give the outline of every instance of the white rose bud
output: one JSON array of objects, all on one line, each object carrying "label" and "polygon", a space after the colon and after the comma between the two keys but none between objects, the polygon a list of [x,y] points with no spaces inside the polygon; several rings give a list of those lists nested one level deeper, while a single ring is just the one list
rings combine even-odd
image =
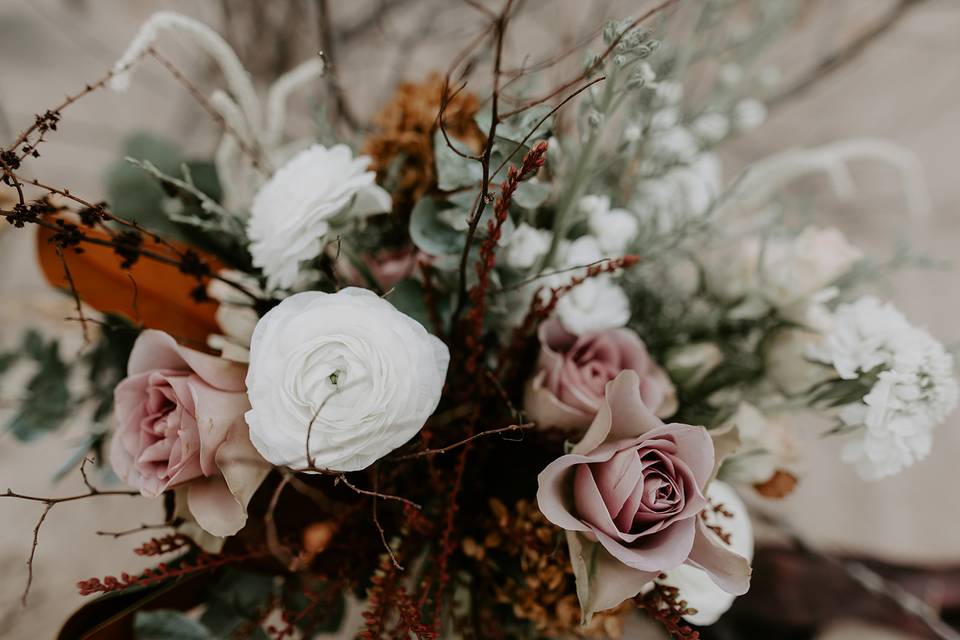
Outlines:
[{"label": "white rose bud", "polygon": [[268,288],[289,288],[294,285],[302,262],[310,261],[320,255],[332,229],[350,219],[390,211],[391,196],[374,182],[375,173],[365,170],[371,160],[365,156],[354,158],[350,149],[343,144],[328,148],[316,144],[296,155],[278,170],[260,189],[253,200],[248,228],[253,264],[262,269],[267,277]]},{"label": "white rose bud", "polygon": [[253,335],[246,383],[252,409],[246,415],[253,445],[269,462],[299,470],[310,468],[351,471],[363,469],[411,439],[422,427],[439,402],[449,361],[449,351],[444,343],[426,331],[423,326],[369,290],[348,287],[336,293],[304,292],[288,297],[259,321]]}]

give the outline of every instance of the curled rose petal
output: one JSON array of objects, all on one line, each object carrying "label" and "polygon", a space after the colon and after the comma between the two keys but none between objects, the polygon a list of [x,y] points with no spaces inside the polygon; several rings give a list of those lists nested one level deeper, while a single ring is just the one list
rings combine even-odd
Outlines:
[{"label": "curled rose petal", "polygon": [[538,504],[543,516],[566,531],[580,602],[586,621],[596,611],[611,608],[636,595],[647,581],[664,571],[674,569],[686,563],[706,571],[718,586],[734,594],[743,593],[749,582],[749,562],[710,537],[700,516],[708,504],[704,492],[714,473],[718,452],[721,458],[735,443],[735,433],[720,434],[717,453],[710,433],[702,427],[679,424],[664,424],[643,404],[638,374],[627,369],[606,385],[604,402],[580,443],[572,451],[549,464],[539,476]]}]

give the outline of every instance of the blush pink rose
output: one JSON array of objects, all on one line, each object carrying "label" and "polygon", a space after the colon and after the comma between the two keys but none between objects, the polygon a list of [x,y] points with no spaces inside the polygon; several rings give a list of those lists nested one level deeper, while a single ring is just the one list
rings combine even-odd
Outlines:
[{"label": "blush pink rose", "polygon": [[700,514],[709,504],[703,492],[714,473],[717,460],[713,437],[705,428],[681,424],[664,424],[648,410],[641,398],[639,375],[627,369],[606,386],[605,402],[582,440],[572,451],[549,464],[539,476],[538,506],[546,518],[566,531],[582,609],[587,619],[593,612],[612,608],[639,593],[644,585],[664,572],[686,563],[705,571],[719,587],[735,595],[745,593],[749,585],[749,563],[709,532]]},{"label": "blush pink rose", "polygon": [[181,346],[169,334],[148,329],[137,338],[128,363],[128,376],[114,389],[116,428],[111,444],[110,461],[116,474],[147,497],[155,497],[170,489],[186,488],[189,511],[204,530],[218,536],[233,535],[245,524],[247,504],[269,469],[250,442],[244,414],[250,408],[244,382],[247,367]]},{"label": "blush pink rose", "polygon": [[371,255],[362,255],[362,260],[367,271],[367,277],[353,264],[342,258],[337,261],[337,270],[348,283],[358,286],[365,287],[369,285],[368,279],[372,278],[380,289],[386,291],[415,273],[418,260],[426,255],[413,248],[402,249],[383,249]]},{"label": "blush pink rose", "polygon": [[541,348],[536,374],[529,382],[525,391],[524,410],[538,425],[573,431],[582,431],[588,427],[602,405],[606,385],[624,370],[633,370],[638,374],[640,394],[644,402],[658,417],[666,417],[673,414],[677,407],[676,391],[667,374],[650,357],[644,344],[633,330],[621,328],[577,336],[567,331],[557,319],[551,319],[541,324],[538,331]]}]

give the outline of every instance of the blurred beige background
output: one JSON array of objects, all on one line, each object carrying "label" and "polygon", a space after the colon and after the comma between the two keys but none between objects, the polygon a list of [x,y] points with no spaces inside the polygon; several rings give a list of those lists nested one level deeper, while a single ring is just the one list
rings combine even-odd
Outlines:
[{"label": "blurred beige background", "polygon": [[[837,201],[824,181],[813,179],[797,187],[816,199],[818,220],[841,228],[856,242],[881,256],[891,253],[895,239],[908,238],[917,250],[937,258],[956,260],[960,246],[960,37],[960,1],[928,0],[919,4],[854,62],[816,85],[811,91],[774,110],[763,127],[723,148],[728,177],[749,161],[792,146],[808,147],[858,135],[892,139],[915,152],[924,166],[934,210],[925,218],[909,217],[899,183],[891,169],[862,162],[853,168],[859,193],[850,201]],[[784,504],[770,506],[815,545],[825,549],[867,553],[893,561],[935,565],[960,564],[960,503],[955,492],[960,475],[960,417],[956,416],[940,429],[930,460],[896,477],[867,485],[838,461],[838,442],[817,438],[822,426],[799,420],[795,429],[809,443],[805,477],[796,493]],[[175,8],[224,26],[224,11],[238,2],[145,0],[0,0],[0,108],[11,129],[0,120],[0,145],[65,94],[100,76],[116,59],[145,17],[159,8]],[[142,567],[129,549],[145,534],[116,541],[95,534],[96,529],[119,530],[159,520],[158,506],[140,499],[103,498],[55,507],[42,530],[29,606],[19,606],[33,527],[42,507],[10,500],[0,501],[0,626],[4,638],[50,638],[67,614],[83,602],[73,586],[78,579]],[[61,127],[29,170],[96,200],[103,196],[101,180],[105,166],[118,157],[121,137],[137,128],[175,136],[199,153],[210,152],[216,132],[185,92],[155,63],[137,71],[129,93],[98,92],[66,111]],[[376,1],[334,2],[336,28],[358,31],[340,51],[339,74],[357,112],[369,115],[388,93],[393,82],[442,66],[476,24],[476,14],[460,3],[444,0],[403,2],[400,11],[380,11],[376,22],[359,30]],[[25,327],[38,326],[62,336],[72,349],[81,347],[77,326],[59,319],[72,313],[70,301],[48,290],[34,266],[29,231],[0,231],[0,350],[17,340]],[[533,0],[507,47],[516,62],[528,53],[559,51],[610,16],[635,15],[653,3],[644,1]],[[787,81],[888,9],[892,0],[811,0],[801,32],[772,54]],[[960,293],[956,268],[899,274],[886,292],[913,320],[950,345],[960,342]],[[0,487],[28,493],[65,495],[83,488],[75,474],[53,487],[49,476],[68,456],[81,429],[76,425],[54,437],[26,446],[0,432]],[[308,54],[318,35],[315,23],[292,23],[284,36],[303,43],[299,50]],[[205,88],[217,80],[205,61],[182,67]],[[17,391],[14,379],[6,378],[0,387],[0,421]],[[160,48],[184,61],[180,40],[167,37]],[[266,42],[245,53],[262,62],[271,45]],[[881,637],[861,629],[842,637]]]}]

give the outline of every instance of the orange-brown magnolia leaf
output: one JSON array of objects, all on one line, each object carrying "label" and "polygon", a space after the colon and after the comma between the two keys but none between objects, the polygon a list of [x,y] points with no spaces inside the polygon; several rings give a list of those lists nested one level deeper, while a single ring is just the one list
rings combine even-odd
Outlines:
[{"label": "orange-brown magnolia leaf", "polygon": [[[182,273],[176,265],[167,264],[142,256],[130,268],[121,268],[122,259],[111,247],[84,242],[79,245],[83,252],[78,253],[72,248],[63,250],[61,258],[52,240],[56,231],[40,226],[37,243],[39,262],[47,281],[55,287],[67,290],[71,288],[64,261],[72,279],[76,293],[84,303],[101,312],[121,315],[139,326],[165,331],[182,343],[197,348],[205,348],[208,334],[220,332],[215,317],[217,306],[215,301],[196,302],[190,294],[200,283],[196,277]],[[171,248],[143,234],[142,250],[176,258]],[[223,266],[214,257],[193,249],[214,273]],[[104,232],[84,229],[85,235],[106,240],[110,237]],[[180,252],[188,247],[171,243]]]}]

